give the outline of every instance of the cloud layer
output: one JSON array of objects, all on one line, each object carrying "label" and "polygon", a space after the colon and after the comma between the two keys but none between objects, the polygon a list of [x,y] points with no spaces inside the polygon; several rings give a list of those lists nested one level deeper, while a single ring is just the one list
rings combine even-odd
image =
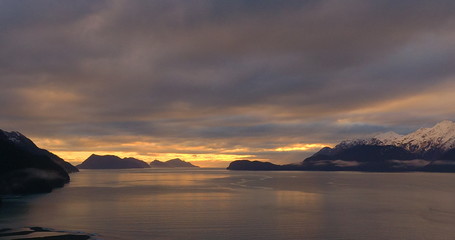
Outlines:
[{"label": "cloud layer", "polygon": [[145,156],[162,153],[212,154],[225,153],[282,162],[299,161],[310,153],[300,152],[277,152],[273,149],[299,144],[333,144],[344,138],[359,137],[387,130],[393,130],[403,133],[447,119],[455,120],[455,98],[452,93],[455,88],[455,1],[373,1],[357,0],[340,1],[216,0],[108,1],[6,0],[0,2],[0,127],[7,130],[18,130],[39,140],[53,151],[102,151],[133,152]]}]

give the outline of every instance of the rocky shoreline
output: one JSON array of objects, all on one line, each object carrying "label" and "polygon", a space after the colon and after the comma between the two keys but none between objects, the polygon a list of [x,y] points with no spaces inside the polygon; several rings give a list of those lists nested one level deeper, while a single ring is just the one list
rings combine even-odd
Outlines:
[{"label": "rocky shoreline", "polygon": [[94,238],[97,236],[93,234],[82,233],[78,232],[73,232],[59,231],[51,229],[39,227],[26,227],[22,228],[15,228],[17,229],[6,228],[0,229],[0,240],[8,240],[12,239],[19,240],[94,240],[100,238]]}]

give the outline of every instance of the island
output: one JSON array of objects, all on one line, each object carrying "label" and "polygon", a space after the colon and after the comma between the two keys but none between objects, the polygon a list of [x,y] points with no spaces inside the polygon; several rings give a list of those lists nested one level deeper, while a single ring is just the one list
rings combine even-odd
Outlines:
[{"label": "island", "polygon": [[145,162],[141,160],[134,158],[128,157],[130,158],[121,158],[117,156],[113,155],[99,155],[93,154],[88,157],[85,161],[76,166],[80,169],[120,169],[143,168],[150,168],[150,166]]}]

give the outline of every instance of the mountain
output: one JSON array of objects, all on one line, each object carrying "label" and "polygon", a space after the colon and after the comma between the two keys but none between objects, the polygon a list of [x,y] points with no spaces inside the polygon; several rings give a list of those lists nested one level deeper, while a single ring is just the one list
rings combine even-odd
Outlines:
[{"label": "mountain", "polygon": [[268,171],[297,170],[301,170],[301,166],[297,165],[278,165],[268,162],[255,161],[243,160],[237,160],[232,162],[231,162],[227,168],[229,170],[235,170],[264,171]]},{"label": "mountain", "polygon": [[364,139],[346,140],[341,142],[333,148],[326,147],[304,160],[299,167],[292,168],[286,167],[290,165],[276,165],[262,162],[238,161],[232,162],[228,168],[232,170],[283,170],[284,167],[287,170],[328,171],[379,171],[383,172],[412,171],[451,172],[455,172],[455,123],[451,121],[443,121],[430,128],[421,128],[416,131],[406,135],[402,135],[392,132],[388,132],[377,135],[371,138]]},{"label": "mountain", "polygon": [[82,163],[77,166],[80,169],[117,169],[140,168],[150,168],[150,166],[144,161],[133,158],[119,158],[118,156],[110,155],[106,155],[102,156],[93,154],[89,157]]},{"label": "mountain", "polygon": [[[420,162],[411,161],[418,158],[416,155],[403,148],[389,145],[385,146],[373,145],[362,145],[354,145],[350,147],[334,150],[325,148],[302,162],[302,166],[304,170],[337,171],[343,170],[356,171],[378,171],[382,172],[387,171],[405,171],[418,170]],[[426,160],[424,165],[429,164]]]},{"label": "mountain", "polygon": [[155,161],[150,162],[150,166],[153,168],[169,168],[170,166],[165,162],[164,162],[157,160],[153,160]]},{"label": "mountain", "polygon": [[0,194],[24,194],[50,192],[53,188],[61,187],[70,180],[68,173],[64,168],[62,161],[56,160],[58,157],[43,149],[39,149],[31,140],[18,132],[7,132],[0,129]]},{"label": "mountain", "polygon": [[33,141],[32,141],[28,138],[19,132],[16,131],[8,132],[0,130],[8,139],[11,142],[19,148],[25,151],[27,151],[34,154],[47,156],[48,157],[63,168],[69,173],[73,173],[79,171],[76,167],[69,163],[65,161],[61,158],[45,149],[42,149],[36,146]]},{"label": "mountain", "polygon": [[438,159],[446,152],[455,148],[455,123],[447,120],[441,122],[430,128],[421,128],[416,131],[406,135],[401,135],[391,132],[380,134],[368,139],[360,139],[343,141],[334,148],[336,149],[342,149],[357,145],[374,145],[383,146],[390,145],[404,148],[412,153],[416,154],[420,157],[425,159],[434,160]]},{"label": "mountain", "polygon": [[421,128],[416,131],[406,135],[400,135],[393,132],[389,132],[377,135],[371,138],[350,140],[343,141],[333,148],[324,148],[310,157],[304,160],[302,165],[305,169],[312,170],[351,170],[374,171],[424,171],[455,172],[455,123],[451,121],[443,121],[430,128]]},{"label": "mountain", "polygon": [[190,167],[195,168],[195,167],[197,168],[199,167],[192,164],[192,163],[184,161],[178,158],[174,159],[172,159],[165,162],[159,161],[160,160],[155,160],[150,163],[150,166],[154,168],[186,168]]}]

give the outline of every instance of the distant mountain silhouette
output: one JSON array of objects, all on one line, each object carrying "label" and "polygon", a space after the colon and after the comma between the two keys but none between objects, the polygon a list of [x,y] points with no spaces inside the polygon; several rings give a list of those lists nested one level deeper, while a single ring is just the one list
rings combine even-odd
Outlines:
[{"label": "distant mountain silhouette", "polygon": [[23,194],[49,192],[56,187],[61,187],[70,180],[68,172],[74,172],[73,166],[62,159],[46,150],[38,148],[31,140],[18,132],[6,132],[0,129],[0,194]]},{"label": "distant mountain silhouette", "polygon": [[30,140],[30,139],[18,132],[8,132],[0,130],[1,131],[7,136],[7,138],[19,148],[25,151],[38,155],[43,155],[47,156],[52,160],[64,168],[68,173],[72,173],[80,171],[76,168],[76,167],[69,163],[65,161],[61,158],[45,149],[42,149],[36,146],[33,141]]},{"label": "distant mountain silhouette", "polygon": [[338,171],[342,170],[359,171],[404,171],[419,170],[419,166],[417,166],[410,160],[418,159],[417,155],[414,154],[403,148],[394,146],[361,145],[357,145],[335,151],[325,148],[302,162],[302,169],[309,170],[317,170]]},{"label": "distant mountain silhouette", "polygon": [[82,163],[76,166],[80,169],[117,169],[140,168],[150,168],[150,166],[144,161],[133,158],[119,158],[118,156],[110,155],[106,155],[102,156],[93,154]]},{"label": "distant mountain silhouette", "polygon": [[231,163],[228,169],[235,170],[283,170],[284,167],[288,170],[327,171],[381,171],[385,172],[406,171],[455,172],[455,123],[448,121],[444,121],[437,124],[432,128],[422,128],[414,132],[404,136],[391,132],[381,134],[369,139],[346,140],[337,145],[333,148],[326,147],[303,161],[298,167],[290,168],[286,165],[277,165],[263,162],[237,161]]},{"label": "distant mountain silhouette", "polygon": [[150,166],[153,168],[169,168],[170,166],[165,162],[164,162],[157,160],[153,160],[155,161],[150,162]]},{"label": "distant mountain silhouette", "polygon": [[172,159],[165,162],[159,161],[160,160],[155,160],[150,163],[150,166],[154,168],[183,168],[194,167],[198,168],[198,166],[196,166],[189,162],[184,161],[178,158],[174,159]]},{"label": "distant mountain silhouette", "polygon": [[301,170],[301,166],[299,165],[278,165],[268,162],[255,161],[243,160],[239,160],[231,162],[227,168],[229,170],[243,170],[258,171],[258,170],[262,171],[281,170],[281,171],[286,170]]}]

